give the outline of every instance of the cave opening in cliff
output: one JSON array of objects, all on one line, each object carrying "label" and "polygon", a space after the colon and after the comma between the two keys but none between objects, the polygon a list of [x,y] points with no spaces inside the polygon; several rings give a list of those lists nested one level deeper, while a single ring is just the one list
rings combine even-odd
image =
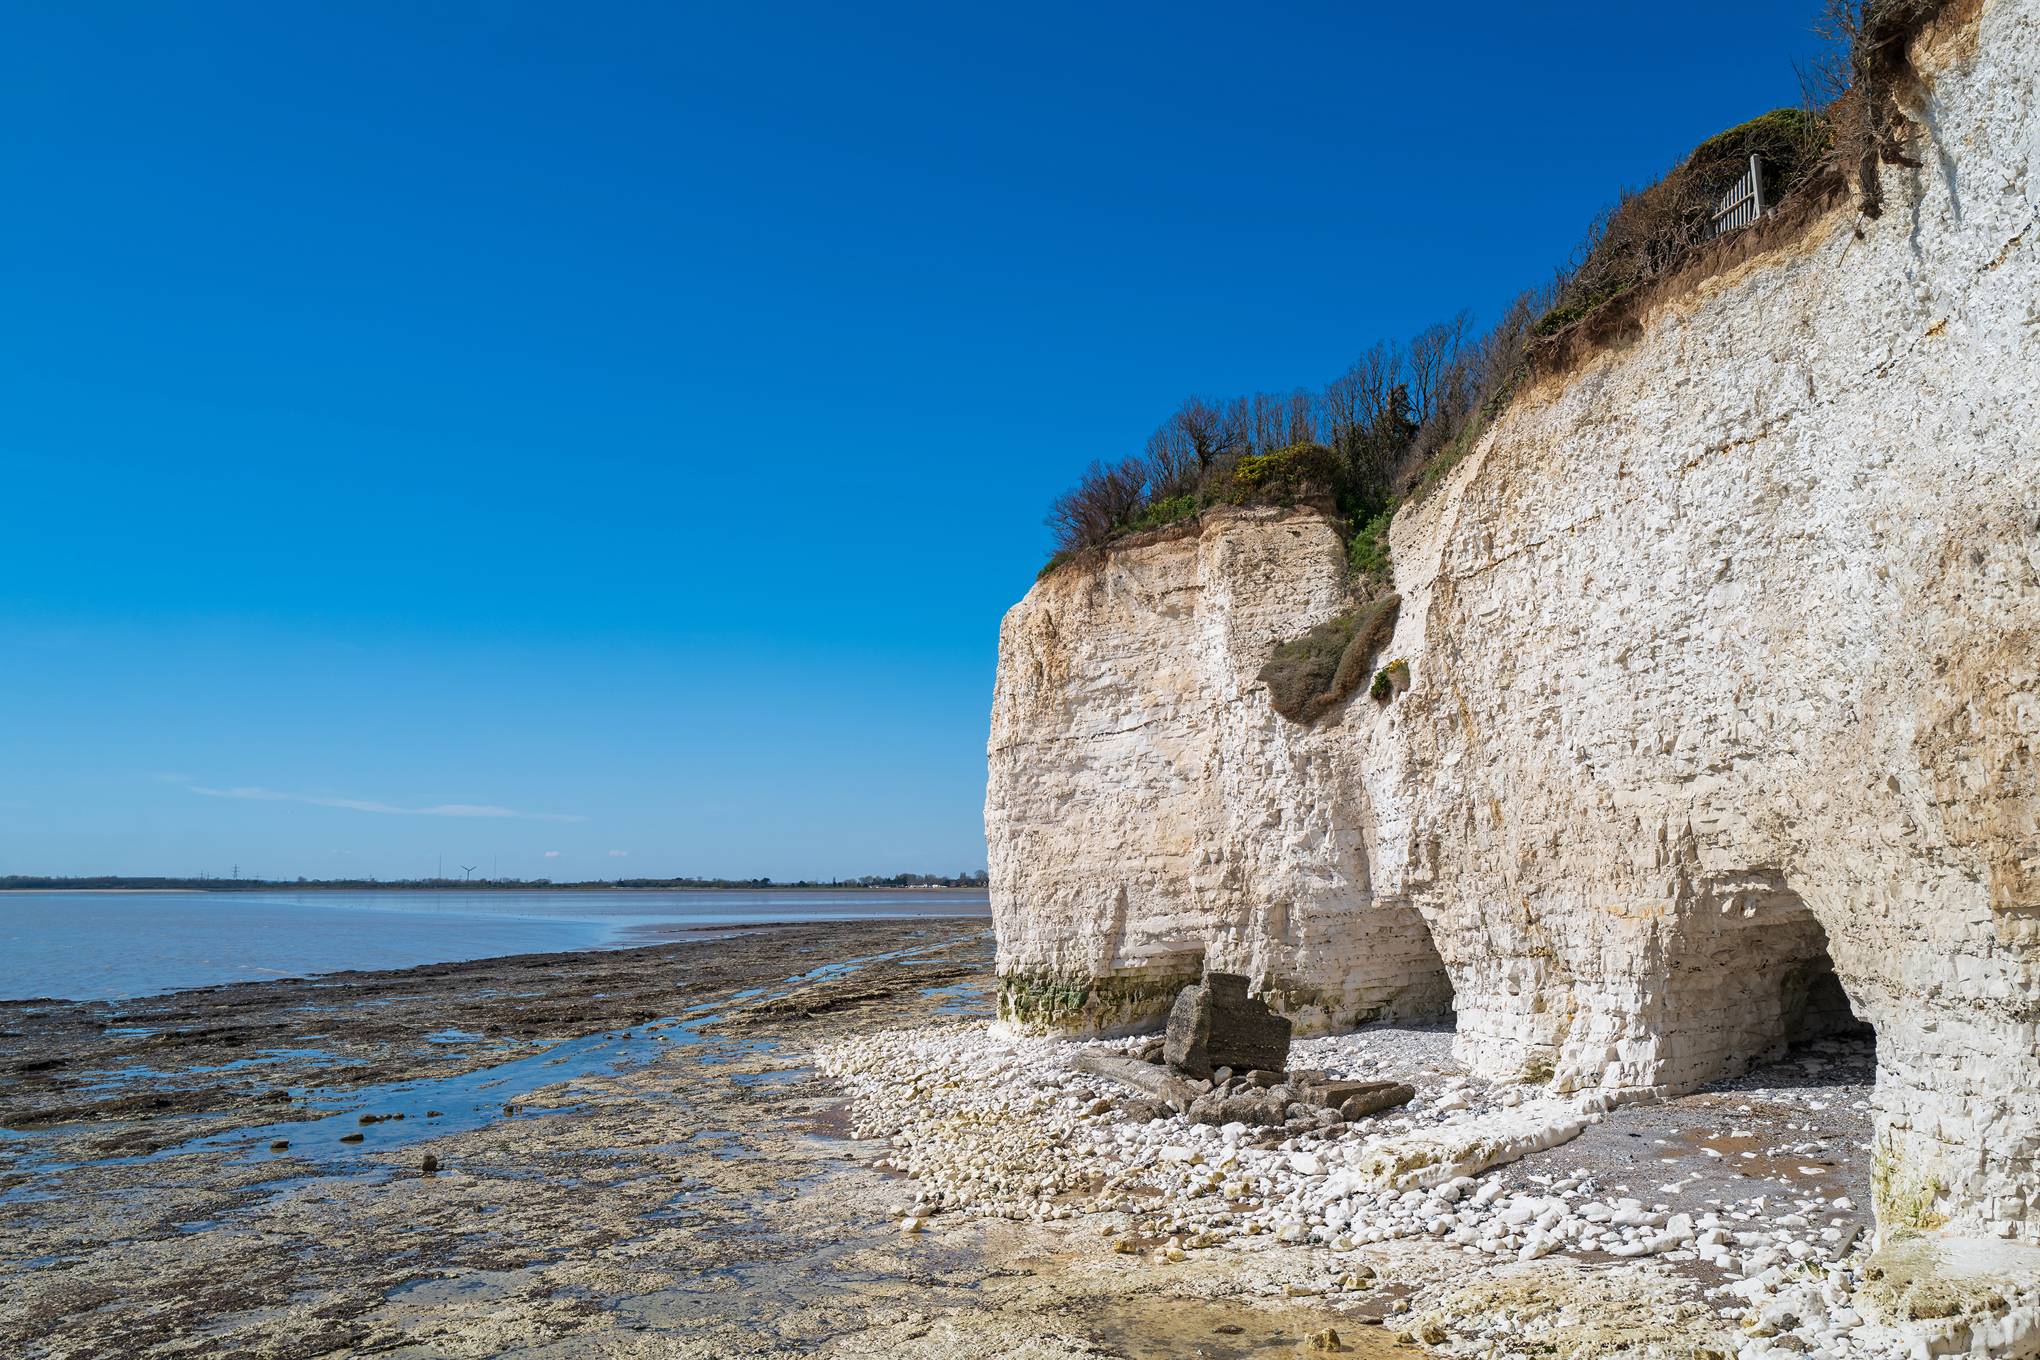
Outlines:
[{"label": "cave opening in cliff", "polygon": [[1378,974],[1385,985],[1386,1004],[1371,1013],[1363,1011],[1359,1019],[1447,1025],[1456,1019],[1455,992],[1428,922],[1415,907],[1379,910],[1366,944],[1366,971]]},{"label": "cave opening in cliff", "polygon": [[1816,1044],[1828,1050],[1874,1049],[1874,1028],[1859,1017],[1837,971],[1826,931],[1798,894],[1779,888],[1735,894],[1712,919],[1716,927],[1684,979],[1689,1024],[1711,1011],[1716,1048],[1714,1056],[1720,1075],[1732,1076]]},{"label": "cave opening in cliff", "polygon": [[1456,997],[1450,976],[1428,927],[1419,918],[1421,935],[1417,958],[1412,969],[1412,981],[1404,1000],[1404,1012],[1410,1019],[1434,1023],[1453,1023],[1456,1019]]}]

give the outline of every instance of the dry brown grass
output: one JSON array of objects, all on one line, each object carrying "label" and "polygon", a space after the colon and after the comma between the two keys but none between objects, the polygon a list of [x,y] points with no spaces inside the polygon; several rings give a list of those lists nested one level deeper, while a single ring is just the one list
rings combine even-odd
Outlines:
[{"label": "dry brown grass", "polygon": [[1283,718],[1303,724],[1312,723],[1359,691],[1370,674],[1372,660],[1391,635],[1401,599],[1391,592],[1374,600],[1358,610],[1340,615],[1277,647],[1257,677],[1269,686],[1272,706]]},{"label": "dry brown grass", "polygon": [[[1643,320],[1655,307],[1761,254],[1793,245],[1851,198],[1862,215],[1875,220],[1883,210],[1878,171],[1882,164],[1915,164],[1910,149],[1912,126],[1902,109],[1902,98],[1918,80],[1911,63],[1912,45],[1932,27],[1973,22],[1977,6],[1965,0],[1829,0],[1824,29],[1839,47],[1836,58],[1808,73],[1811,97],[1824,105],[1796,140],[1779,111],[1710,140],[1661,183],[1627,198],[1590,233],[1585,259],[1528,350],[1526,377],[1563,377],[1600,350],[1622,346],[1640,336]],[[1752,150],[1791,162],[1771,207],[1759,222],[1720,238],[1706,239],[1706,213],[1740,159]]]}]

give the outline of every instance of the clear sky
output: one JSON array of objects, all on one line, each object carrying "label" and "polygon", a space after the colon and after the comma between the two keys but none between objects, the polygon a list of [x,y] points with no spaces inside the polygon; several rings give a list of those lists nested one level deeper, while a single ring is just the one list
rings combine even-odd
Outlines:
[{"label": "clear sky", "polygon": [[984,748],[998,621],[1046,557],[1045,502],[1093,457],[1126,455],[1183,395],[1321,384],[1369,344],[1468,306],[1484,319],[1570,252],[1593,210],[1718,129],[1797,97],[1815,0],[1592,4],[966,5],[3,2],[0,53],[0,301],[0,872],[415,876],[444,861],[524,876],[824,876],[982,868]]}]

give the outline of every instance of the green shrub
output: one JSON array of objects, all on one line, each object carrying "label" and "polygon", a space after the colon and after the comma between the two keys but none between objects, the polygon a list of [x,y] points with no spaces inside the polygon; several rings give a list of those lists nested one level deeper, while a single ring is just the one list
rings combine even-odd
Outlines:
[{"label": "green shrub", "polygon": [[1392,576],[1389,543],[1389,529],[1396,506],[1392,504],[1362,522],[1349,541],[1347,547],[1348,564],[1354,576],[1373,581],[1386,581]]},{"label": "green shrub", "polygon": [[1270,687],[1272,705],[1278,713],[1292,721],[1307,722],[1306,709],[1322,693],[1329,690],[1344,655],[1353,638],[1358,619],[1357,613],[1346,613],[1313,628],[1296,640],[1279,644],[1257,677]]},{"label": "green shrub", "polygon": [[1362,609],[1339,616],[1310,630],[1299,639],[1278,645],[1258,677],[1270,687],[1272,705],[1283,718],[1308,725],[1350,697],[1363,683],[1372,658],[1391,634],[1401,599],[1392,592],[1371,602]]},{"label": "green shrub", "polygon": [[1396,694],[1408,688],[1410,681],[1409,667],[1405,660],[1398,659],[1392,661],[1376,673],[1370,688],[1370,696],[1378,702],[1386,702]]},{"label": "green shrub", "polygon": [[1266,453],[1241,457],[1233,469],[1233,489],[1239,500],[1246,502],[1278,501],[1329,493],[1337,471],[1336,460],[1330,449],[1318,443],[1298,443]]},{"label": "green shrub", "polygon": [[1569,290],[1565,300],[1545,313],[1532,327],[1532,334],[1540,338],[1556,334],[1628,291],[1637,280],[1631,280],[1597,289]]},{"label": "green shrub", "polygon": [[[1410,501],[1420,504],[1466,455],[1470,453],[1495,417],[1483,408],[1454,438],[1449,444],[1438,452],[1424,468],[1410,494]],[[1513,380],[1508,386],[1513,390]]]},{"label": "green shrub", "polygon": [[1200,510],[1194,495],[1180,495],[1163,499],[1150,504],[1128,523],[1126,532],[1141,532],[1159,528],[1194,517]]}]

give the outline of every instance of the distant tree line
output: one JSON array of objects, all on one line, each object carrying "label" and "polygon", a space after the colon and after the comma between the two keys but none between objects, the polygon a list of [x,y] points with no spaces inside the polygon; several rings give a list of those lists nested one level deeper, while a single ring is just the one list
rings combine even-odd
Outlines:
[{"label": "distant tree line", "polygon": [[980,889],[988,887],[988,872],[979,870],[949,875],[902,873],[886,876],[868,875],[849,879],[778,881],[764,878],[738,880],[719,878],[644,878],[555,882],[549,879],[466,879],[428,878],[394,880],[362,879],[277,879],[147,876],[0,876],[0,890],[200,890],[214,892],[273,890],[542,890],[623,889],[698,890],[939,888]]}]

